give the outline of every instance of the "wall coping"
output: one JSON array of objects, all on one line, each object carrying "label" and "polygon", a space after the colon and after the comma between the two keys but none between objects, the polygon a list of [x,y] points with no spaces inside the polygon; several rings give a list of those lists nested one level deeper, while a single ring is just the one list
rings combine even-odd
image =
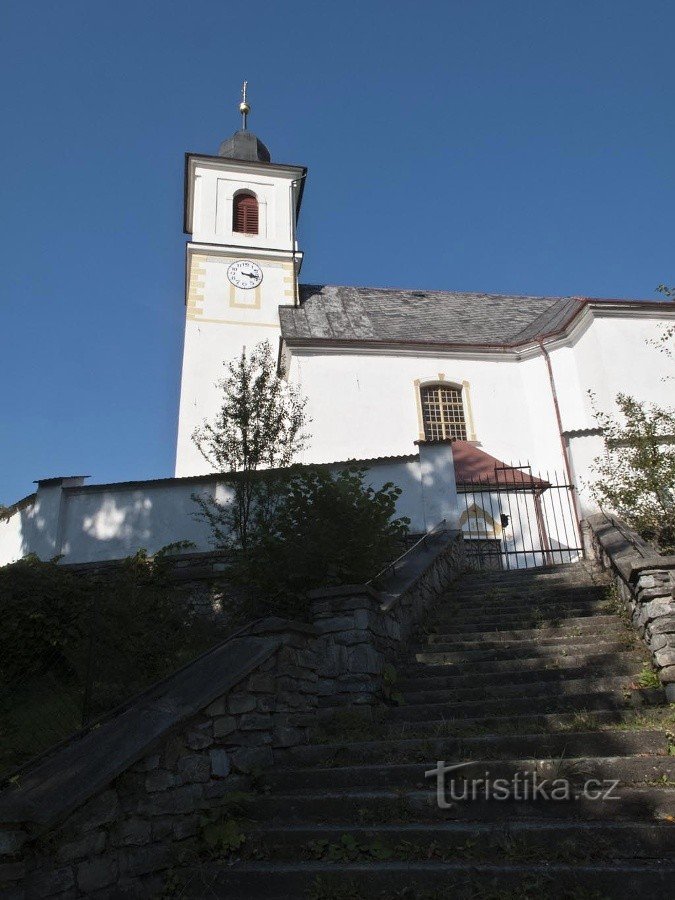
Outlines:
[{"label": "wall coping", "polygon": [[376,589],[367,584],[343,585],[313,590],[308,593],[309,600],[333,600],[346,597],[367,596],[378,602],[384,612],[389,611],[405,593],[412,589],[438,557],[444,553],[449,545],[462,538],[462,533],[456,530],[445,529],[428,536],[425,541],[397,563],[391,575],[383,576],[379,579],[379,587]]},{"label": "wall coping", "polygon": [[625,581],[631,583],[636,581],[643,572],[675,569],[675,555],[661,555],[652,547],[635,531],[616,517],[601,513],[587,516],[586,522],[602,547],[611,559],[613,564]]},{"label": "wall coping", "polygon": [[[21,770],[18,779],[0,794],[0,822],[50,826],[57,823],[88,800],[145,755],[171,731],[239,683],[271,656],[281,644],[279,637],[259,635],[228,639],[144,692],[89,731],[72,736],[68,741],[47,752]],[[272,631],[290,630],[281,626],[282,620],[271,620]],[[266,630],[264,619],[255,626],[260,633]],[[285,622],[286,627],[295,623]]]},{"label": "wall coping", "polygon": [[390,610],[407,592],[411,590],[424,575],[438,557],[442,555],[452,543],[462,539],[461,531],[445,529],[432,535],[412,553],[398,563],[396,569],[391,575],[379,579],[379,592],[382,602],[382,607],[385,612]]}]

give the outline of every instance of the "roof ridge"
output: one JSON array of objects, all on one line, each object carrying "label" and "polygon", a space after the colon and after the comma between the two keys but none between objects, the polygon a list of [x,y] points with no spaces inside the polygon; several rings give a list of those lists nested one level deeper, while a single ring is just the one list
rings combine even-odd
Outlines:
[{"label": "roof ridge", "polygon": [[392,287],[342,284],[323,282],[299,283],[299,288],[320,289],[330,288],[338,290],[375,291],[386,293],[431,294],[475,297],[515,299],[522,300],[536,300],[577,301],[595,303],[616,303],[627,304],[644,303],[673,304],[672,300],[657,298],[626,298],[604,297],[584,295],[535,294],[507,293],[497,293],[486,291],[470,291],[450,289],[435,289]]},{"label": "roof ridge", "polygon": [[568,295],[557,295],[502,293],[495,293],[484,291],[467,291],[451,289],[436,289],[389,287],[362,285],[351,285],[328,283],[299,283],[299,289],[316,289],[321,290],[328,288],[339,290],[374,291],[385,293],[400,294],[446,295],[473,297],[496,298],[528,300],[555,300],[566,301],[572,299],[582,299]]},{"label": "roof ridge", "polygon": [[[568,298],[565,304],[558,305],[553,304],[543,311],[512,337],[512,343],[517,344],[531,335],[545,336],[548,332],[547,325],[553,325],[553,331],[559,331],[570,316],[566,315],[568,310],[575,310],[571,315],[575,316],[586,303],[581,298]],[[561,315],[564,319],[555,326],[556,321],[561,319]]]}]

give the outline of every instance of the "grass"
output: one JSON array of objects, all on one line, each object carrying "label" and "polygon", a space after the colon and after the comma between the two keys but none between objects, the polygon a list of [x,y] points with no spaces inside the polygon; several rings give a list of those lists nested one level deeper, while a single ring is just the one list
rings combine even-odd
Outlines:
[{"label": "grass", "polygon": [[649,662],[645,662],[639,675],[637,676],[636,681],[637,686],[644,689],[657,688],[661,688],[661,683],[657,673]]}]

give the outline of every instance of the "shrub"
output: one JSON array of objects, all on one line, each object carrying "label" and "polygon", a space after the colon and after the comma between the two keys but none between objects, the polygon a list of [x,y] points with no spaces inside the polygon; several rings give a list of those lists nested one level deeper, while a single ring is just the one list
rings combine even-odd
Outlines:
[{"label": "shrub", "polygon": [[312,589],[348,583],[361,583],[369,579],[399,552],[409,523],[407,518],[394,518],[400,489],[389,482],[377,490],[364,484],[364,470],[349,468],[333,475],[326,467],[313,467],[289,472],[286,477],[272,476],[268,479],[268,501],[255,513],[247,549],[233,556],[232,576],[255,590],[272,610],[300,616],[306,609],[306,593]]},{"label": "shrub", "polygon": [[596,478],[591,487],[594,496],[600,506],[614,511],[632,527],[662,550],[667,551],[675,547],[675,410],[662,408],[654,404],[646,404],[624,394],[619,394],[616,399],[621,418],[596,411],[596,419],[603,431],[605,442],[605,454],[595,460],[593,468]]}]

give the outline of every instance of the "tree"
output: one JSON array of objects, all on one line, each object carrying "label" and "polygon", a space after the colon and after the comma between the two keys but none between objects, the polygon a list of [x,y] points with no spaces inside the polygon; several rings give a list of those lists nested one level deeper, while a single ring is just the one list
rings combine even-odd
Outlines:
[{"label": "tree", "polygon": [[232,502],[223,507],[212,498],[195,497],[203,516],[211,526],[219,544],[237,546],[245,551],[248,545],[252,510],[274,502],[271,480],[257,477],[259,470],[288,467],[307,443],[307,435],[303,432],[308,420],[305,411],[306,401],[295,386],[289,384],[279,376],[270,344],[265,341],[258,344],[249,355],[244,347],[238,359],[225,364],[227,373],[218,386],[222,391],[222,405],[214,420],[195,430],[192,437],[201,454],[216,472],[228,474],[233,496]]},{"label": "tree", "polygon": [[202,517],[211,527],[214,545],[229,552],[228,579],[267,611],[300,615],[306,607],[306,594],[312,588],[368,580],[399,552],[409,520],[394,517],[400,489],[389,483],[377,490],[364,484],[364,471],[355,466],[333,474],[327,466],[301,467],[292,464],[306,440],[305,399],[278,375],[269,343],[264,343],[227,365],[227,373],[220,385],[224,396],[218,417],[195,431],[193,438],[204,457],[216,471],[224,473],[232,490],[232,501],[220,504],[215,498],[194,495]]},{"label": "tree", "polygon": [[[663,326],[661,333],[657,339],[648,342],[655,346],[671,360],[674,358],[675,324]],[[656,290],[661,293],[671,301],[675,301],[675,288],[669,287],[662,283]],[[671,378],[673,376],[665,376],[663,380]]]},{"label": "tree", "polygon": [[604,434],[605,453],[594,461],[592,469],[597,478],[591,485],[593,495],[601,507],[607,507],[615,512],[646,539],[653,541],[662,551],[672,550],[675,544],[675,410],[641,402],[625,394],[618,394],[616,400],[621,419],[596,410],[595,417]]}]

